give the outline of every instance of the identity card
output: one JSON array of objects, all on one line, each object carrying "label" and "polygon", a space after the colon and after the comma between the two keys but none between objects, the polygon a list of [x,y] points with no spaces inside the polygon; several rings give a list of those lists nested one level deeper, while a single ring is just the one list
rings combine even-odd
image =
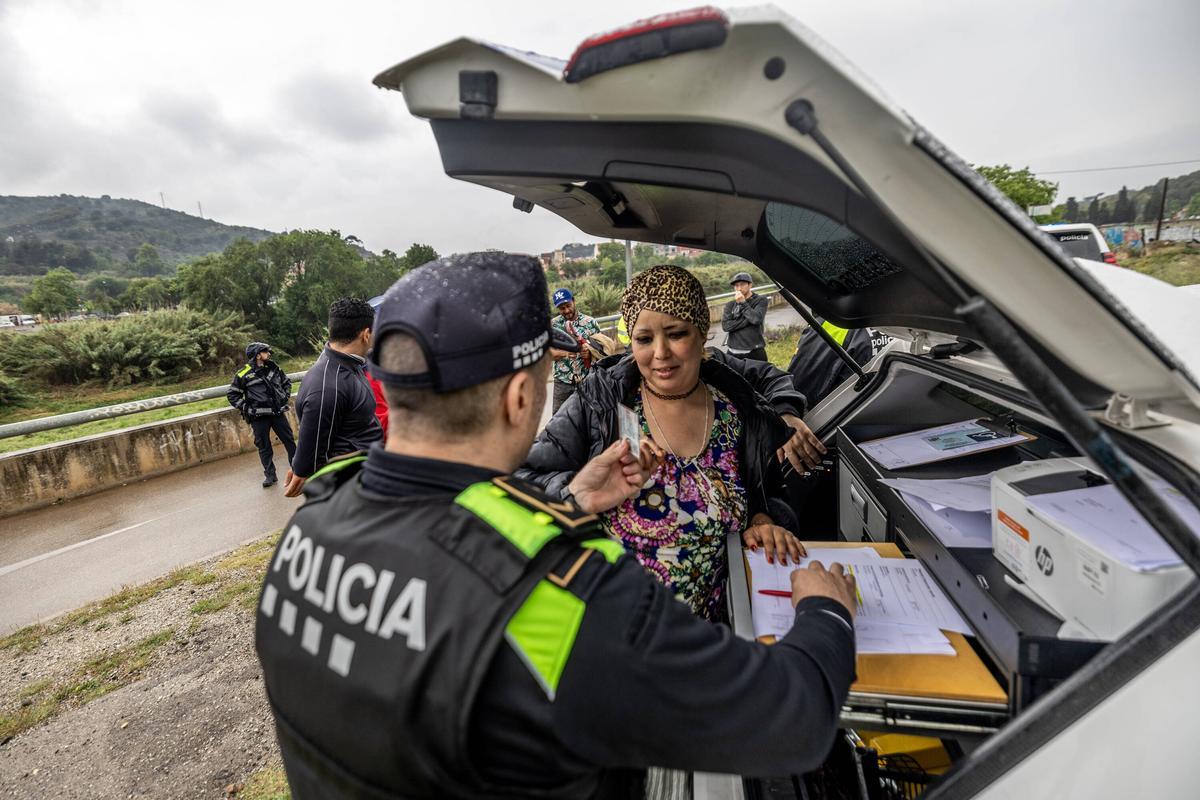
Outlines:
[{"label": "identity card", "polygon": [[623,404],[617,404],[620,437],[628,441],[630,448],[630,453],[636,457],[640,450],[640,427],[638,416],[634,411]]}]

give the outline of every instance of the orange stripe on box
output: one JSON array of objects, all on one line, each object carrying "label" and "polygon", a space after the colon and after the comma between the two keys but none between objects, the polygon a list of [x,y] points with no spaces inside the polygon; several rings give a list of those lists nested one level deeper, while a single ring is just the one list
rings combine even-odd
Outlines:
[{"label": "orange stripe on box", "polygon": [[998,511],[998,516],[999,520],[1015,532],[1025,540],[1029,542],[1030,536],[1028,530],[1008,515],[1002,511]]}]

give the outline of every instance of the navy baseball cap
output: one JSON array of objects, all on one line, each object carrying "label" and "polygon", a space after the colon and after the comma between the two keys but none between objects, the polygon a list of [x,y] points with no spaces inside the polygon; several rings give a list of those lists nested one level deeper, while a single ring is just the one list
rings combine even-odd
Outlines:
[{"label": "navy baseball cap", "polygon": [[568,288],[560,288],[553,293],[552,304],[556,307],[565,303],[573,300],[573,295]]},{"label": "navy baseball cap", "polygon": [[[432,261],[402,276],[383,296],[377,310],[373,331],[374,345],[368,357],[370,373],[381,383],[405,388],[429,388],[438,394],[465,388],[515,372],[540,360],[550,347],[572,352],[579,351],[579,342],[552,327],[545,299],[547,290],[544,272],[536,258],[493,251],[452,256]],[[378,351],[390,332],[410,334],[422,347],[429,371],[415,374],[395,374],[379,366]]]}]

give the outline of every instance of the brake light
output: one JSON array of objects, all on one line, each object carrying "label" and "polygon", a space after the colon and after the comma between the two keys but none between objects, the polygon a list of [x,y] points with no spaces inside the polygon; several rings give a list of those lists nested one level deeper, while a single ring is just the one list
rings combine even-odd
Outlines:
[{"label": "brake light", "polygon": [[615,30],[589,37],[578,46],[564,70],[564,79],[569,83],[575,83],[597,74],[628,65],[690,51],[720,46],[725,41],[729,26],[728,18],[721,10],[709,6],[665,14],[636,22]]},{"label": "brake light", "polygon": [[1117,265],[1116,257],[1114,253],[1110,251],[1102,253],[1104,262],[1113,265]]}]

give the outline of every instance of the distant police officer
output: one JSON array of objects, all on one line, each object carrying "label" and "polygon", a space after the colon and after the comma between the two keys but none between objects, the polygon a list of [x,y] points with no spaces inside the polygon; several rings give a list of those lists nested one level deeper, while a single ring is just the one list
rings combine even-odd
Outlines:
[{"label": "distant police officer", "polygon": [[296,451],[296,447],[289,421],[286,415],[291,397],[291,382],[284,371],[271,359],[271,348],[263,342],[252,342],[245,350],[247,362],[233,377],[227,395],[228,402],[240,412],[252,429],[264,472],[263,488],[269,487],[278,482],[269,433],[273,430],[285,448],[290,463]]},{"label": "distant police officer", "polygon": [[530,798],[634,797],[647,765],[761,775],[806,772],[825,757],[854,671],[853,582],[838,566],[798,570],[791,576],[797,623],[774,647],[736,639],[727,629],[698,619],[599,530],[593,515],[634,495],[654,465],[648,448],[636,459],[622,439],[584,466],[569,485],[576,503],[553,503],[506,474],[520,464],[534,439],[547,393],[548,349],[577,346],[551,330],[542,269],[532,257],[482,253],[437,260],[409,273],[390,289],[377,315],[370,369],[384,384],[392,420],[386,446],[374,445],[367,456],[331,463],[306,485],[307,502],[289,522],[269,565],[257,612],[257,648],[293,797]]}]

